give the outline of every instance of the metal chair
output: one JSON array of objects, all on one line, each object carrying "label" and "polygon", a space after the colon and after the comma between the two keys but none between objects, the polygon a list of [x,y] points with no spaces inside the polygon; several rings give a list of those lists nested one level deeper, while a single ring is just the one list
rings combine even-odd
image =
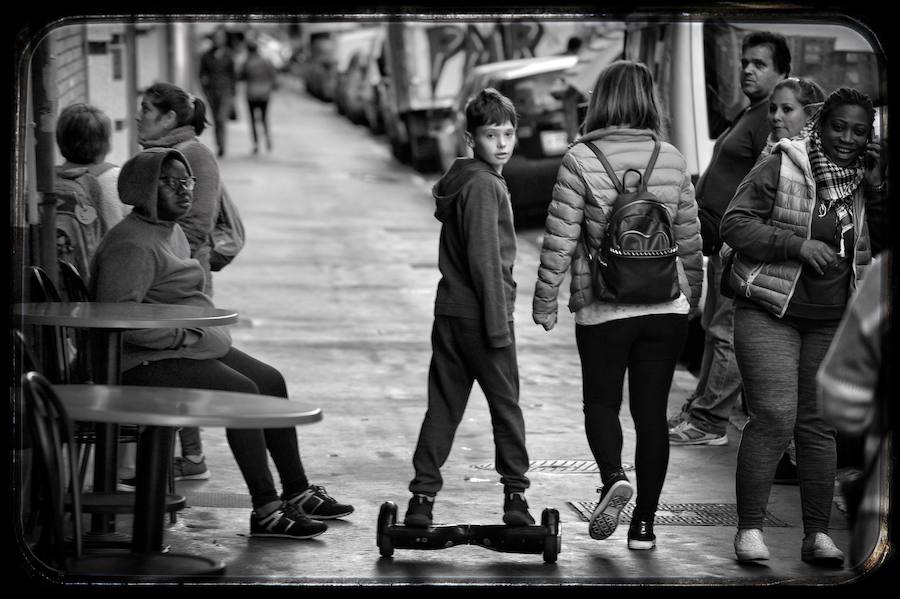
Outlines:
[{"label": "metal chair", "polygon": [[21,379],[21,390],[30,429],[33,436],[37,471],[41,481],[41,531],[37,542],[28,546],[32,557],[47,570],[46,574],[80,575],[105,578],[121,577],[130,574],[149,574],[155,571],[164,572],[167,579],[222,574],[226,566],[219,560],[187,556],[172,560],[173,554],[120,554],[84,555],[82,539],[82,523],[83,503],[77,476],[74,431],[73,424],[49,381],[40,373],[32,371],[24,374]]}]

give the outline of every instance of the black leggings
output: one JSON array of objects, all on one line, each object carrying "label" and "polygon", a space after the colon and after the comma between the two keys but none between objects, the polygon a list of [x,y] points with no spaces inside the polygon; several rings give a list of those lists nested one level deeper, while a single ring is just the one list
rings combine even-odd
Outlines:
[{"label": "black leggings", "polygon": [[625,370],[628,370],[629,406],[636,430],[636,466],[637,494],[634,517],[651,518],[655,513],[666,474],[669,454],[668,431],[666,416],[669,392],[676,364],[687,336],[687,315],[657,314],[613,320],[602,324],[586,326],[576,324],[576,339],[582,366],[585,430],[589,446],[598,465],[603,483],[622,466],[621,458],[623,438],[618,415],[621,408]]},{"label": "black leggings", "polygon": [[[122,373],[123,384],[145,386],[168,386],[233,391],[287,398],[286,382],[278,370],[232,347],[226,355],[219,359],[199,360],[179,358],[156,361],[135,367]],[[265,429],[226,429],[227,440],[249,490],[254,508],[280,499],[268,466],[267,449],[279,473],[285,498],[306,489],[309,485],[301,462],[295,428]]]},{"label": "black leggings", "polygon": [[261,125],[263,133],[268,144],[271,144],[268,124],[267,111],[269,100],[247,100],[249,119],[254,146],[258,145],[257,120]]}]

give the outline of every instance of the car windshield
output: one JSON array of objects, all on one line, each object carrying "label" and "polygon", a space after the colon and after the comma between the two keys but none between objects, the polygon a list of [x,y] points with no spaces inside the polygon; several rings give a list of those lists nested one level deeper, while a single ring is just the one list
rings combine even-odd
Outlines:
[{"label": "car windshield", "polygon": [[538,115],[563,109],[563,103],[550,93],[556,82],[562,75],[563,71],[554,71],[524,78],[505,81],[499,84],[499,91],[511,99],[520,115]]}]

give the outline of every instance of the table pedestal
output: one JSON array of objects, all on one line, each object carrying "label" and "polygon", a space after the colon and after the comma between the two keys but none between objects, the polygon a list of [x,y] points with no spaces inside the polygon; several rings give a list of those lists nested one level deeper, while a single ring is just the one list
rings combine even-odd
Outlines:
[{"label": "table pedestal", "polygon": [[[95,492],[110,493],[117,491],[118,467],[117,461],[119,430],[119,425],[115,423],[95,423],[94,471],[93,488]],[[93,376],[96,383],[117,385],[121,383],[121,363],[122,331],[115,329],[98,329],[93,331],[91,351]],[[97,542],[102,543],[102,534],[115,532],[115,514],[96,513],[91,516],[91,533],[95,533]]]}]

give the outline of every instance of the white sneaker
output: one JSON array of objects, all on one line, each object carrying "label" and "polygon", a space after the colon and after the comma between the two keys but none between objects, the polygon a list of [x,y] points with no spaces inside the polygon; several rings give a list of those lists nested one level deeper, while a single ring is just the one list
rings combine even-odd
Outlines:
[{"label": "white sneaker", "polygon": [[762,529],[739,529],[734,540],[734,547],[735,553],[739,562],[753,562],[769,559],[769,551],[764,542],[763,537]]},{"label": "white sneaker", "polygon": [[827,534],[819,532],[804,536],[801,551],[801,557],[803,561],[827,566],[841,566],[844,560],[844,553],[838,548]]}]

